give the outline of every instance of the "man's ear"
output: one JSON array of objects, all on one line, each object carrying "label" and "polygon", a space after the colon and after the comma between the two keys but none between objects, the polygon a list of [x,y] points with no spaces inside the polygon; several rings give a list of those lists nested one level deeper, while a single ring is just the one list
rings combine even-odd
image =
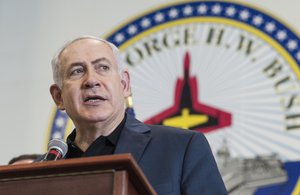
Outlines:
[{"label": "man's ear", "polygon": [[124,71],[123,71],[121,79],[121,83],[123,87],[123,94],[125,98],[129,97],[131,93],[130,84],[130,76],[128,71],[126,70]]},{"label": "man's ear", "polygon": [[55,103],[58,108],[58,109],[63,110],[65,110],[63,103],[63,101],[61,93],[61,89],[55,84],[54,84],[50,86],[50,91],[52,98],[53,99]]}]

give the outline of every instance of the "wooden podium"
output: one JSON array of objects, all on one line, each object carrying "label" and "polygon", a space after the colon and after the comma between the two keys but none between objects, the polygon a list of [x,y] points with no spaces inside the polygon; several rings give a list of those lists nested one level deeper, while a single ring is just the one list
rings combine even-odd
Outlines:
[{"label": "wooden podium", "polygon": [[1,194],[14,195],[18,195],[22,194],[29,195],[99,195],[156,195],[156,193],[139,167],[130,154],[120,154],[116,155],[111,155],[95,157],[80,158],[64,160],[41,162],[29,164],[18,165],[0,166],[0,190]]}]

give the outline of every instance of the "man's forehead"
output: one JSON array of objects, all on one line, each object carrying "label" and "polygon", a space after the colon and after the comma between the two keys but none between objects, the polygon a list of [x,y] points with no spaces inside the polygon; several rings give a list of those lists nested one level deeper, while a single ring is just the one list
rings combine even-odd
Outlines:
[{"label": "man's forehead", "polygon": [[112,51],[112,50],[108,44],[102,41],[93,39],[85,38],[87,39],[83,39],[77,40],[71,43],[66,47],[64,49],[61,53],[61,56],[65,55],[64,54],[69,52],[69,51],[73,52],[74,50],[78,50],[93,49],[105,50]]},{"label": "man's forehead", "polygon": [[[81,56],[83,55],[87,56],[96,57],[93,55],[100,55],[97,57],[109,57],[114,58],[113,52],[110,46],[106,43],[105,42],[93,39],[82,39],[74,41],[70,44],[63,50],[62,51],[59,57],[62,62],[67,60],[80,60]],[[116,59],[112,59],[110,60],[114,60]]]}]

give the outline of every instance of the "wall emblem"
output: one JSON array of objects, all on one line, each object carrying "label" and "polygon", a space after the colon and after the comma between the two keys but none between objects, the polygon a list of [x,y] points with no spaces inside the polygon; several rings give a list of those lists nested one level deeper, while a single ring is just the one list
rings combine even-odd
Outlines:
[{"label": "wall emblem", "polygon": [[[296,161],[300,159],[300,71],[299,67],[300,57],[299,38],[293,31],[280,21],[269,14],[247,5],[237,3],[221,1],[186,1],[181,3],[173,4],[159,8],[144,14],[126,23],[107,36],[110,41],[115,43],[121,50],[132,78],[133,105],[137,118],[149,124],[164,124],[204,132],[210,143],[218,161],[227,188],[230,193],[244,194],[248,193],[267,194],[271,193],[269,188],[262,188],[263,185],[278,185],[272,188],[273,192],[277,190],[280,183],[286,181],[291,173],[282,169],[281,163],[289,161]],[[290,179],[289,186],[295,186],[298,178]],[[293,189],[287,189],[281,194],[290,194]],[[285,163],[286,168],[291,165]]]}]

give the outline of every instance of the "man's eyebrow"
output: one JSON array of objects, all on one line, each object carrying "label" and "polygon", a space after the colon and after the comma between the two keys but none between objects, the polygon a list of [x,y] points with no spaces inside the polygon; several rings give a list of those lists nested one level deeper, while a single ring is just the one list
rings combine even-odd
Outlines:
[{"label": "man's eyebrow", "polygon": [[82,62],[73,62],[75,63],[71,63],[69,67],[71,68],[75,66],[83,66],[85,64]]},{"label": "man's eyebrow", "polygon": [[107,58],[103,57],[98,59],[97,59],[91,62],[92,64],[96,64],[100,62],[105,61],[109,63],[110,64],[111,63]]}]

